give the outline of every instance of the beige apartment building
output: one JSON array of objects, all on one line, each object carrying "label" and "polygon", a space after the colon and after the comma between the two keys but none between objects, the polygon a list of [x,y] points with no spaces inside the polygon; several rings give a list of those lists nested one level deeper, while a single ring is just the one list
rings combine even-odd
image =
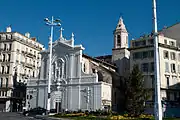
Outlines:
[{"label": "beige apartment building", "polygon": [[26,83],[30,78],[34,78],[38,77],[39,73],[39,68],[41,64],[41,56],[39,52],[44,49],[43,45],[39,43],[36,39],[37,38],[30,37],[30,36],[29,32],[24,35],[23,35],[17,32],[13,32],[11,31],[11,27],[7,27],[5,32],[0,32],[0,111],[15,111],[20,108],[20,107],[23,103],[22,104],[23,99],[24,101],[25,91],[19,87],[17,89],[17,85],[24,85],[21,83]]},{"label": "beige apartment building", "polygon": [[[163,32],[159,32],[158,38],[159,42],[159,48],[160,76],[161,94],[161,98],[162,100],[173,101],[177,101],[177,100],[180,96],[180,89],[178,88],[178,84],[180,81],[180,49],[178,46],[178,40],[172,39],[168,37],[165,37],[165,33],[164,35]],[[151,91],[151,96],[150,100],[154,101],[154,84],[155,80],[154,79],[154,56],[153,37],[150,35],[146,35],[148,36],[143,36],[136,40],[131,40],[131,44],[129,49],[131,54],[130,57],[130,69],[132,69],[134,64],[138,64],[144,76],[144,81],[145,87],[150,89]]]}]

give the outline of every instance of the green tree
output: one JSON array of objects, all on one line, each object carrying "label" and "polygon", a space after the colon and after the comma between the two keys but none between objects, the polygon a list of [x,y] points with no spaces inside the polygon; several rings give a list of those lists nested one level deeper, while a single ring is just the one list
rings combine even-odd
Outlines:
[{"label": "green tree", "polygon": [[133,68],[133,69],[129,77],[129,79],[126,79],[125,85],[126,85],[125,95],[126,99],[125,98],[126,102],[126,107],[125,105],[126,110],[130,115],[137,116],[141,114],[143,112],[144,112],[145,105],[145,101],[149,98],[147,89],[145,89],[144,85],[144,81],[142,73],[139,69],[138,65],[134,65]]}]

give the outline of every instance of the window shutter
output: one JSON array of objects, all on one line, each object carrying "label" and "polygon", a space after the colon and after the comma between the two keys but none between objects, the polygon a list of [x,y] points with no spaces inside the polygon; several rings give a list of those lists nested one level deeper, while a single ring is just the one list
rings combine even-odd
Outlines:
[{"label": "window shutter", "polygon": [[178,65],[178,71],[180,74],[180,65]]},{"label": "window shutter", "polygon": [[168,62],[165,62],[165,72],[169,72],[169,66]]},{"label": "window shutter", "polygon": [[171,72],[173,72],[173,64],[171,64]]}]

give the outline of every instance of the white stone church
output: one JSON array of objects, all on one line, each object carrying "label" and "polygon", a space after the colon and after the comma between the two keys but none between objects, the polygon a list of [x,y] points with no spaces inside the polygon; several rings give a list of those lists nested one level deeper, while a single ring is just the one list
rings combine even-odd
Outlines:
[{"label": "white stone church", "polygon": [[[67,40],[63,36],[61,28],[61,30],[59,39],[53,42],[52,68],[51,89],[51,102],[50,109],[69,110],[73,111],[80,110],[89,110],[108,109],[112,108],[115,109],[119,106],[117,101],[120,99],[118,94],[120,94],[116,88],[119,84],[120,76],[127,74],[129,66],[129,61],[128,61],[130,53],[127,49],[128,47],[128,33],[124,24],[122,18],[120,18],[118,23],[114,32],[114,47],[112,51],[112,56],[106,56],[105,59],[101,57],[94,58],[82,53],[85,48],[81,45],[74,45],[74,36],[72,33],[71,39]],[[41,59],[42,61],[39,78],[35,79],[30,79],[27,84],[27,89],[26,108],[29,109],[34,108],[39,106],[45,108],[47,107],[47,99],[48,95],[47,88],[48,79],[49,59],[49,49],[48,49],[41,52],[42,57]],[[115,67],[120,66],[122,67]]]}]

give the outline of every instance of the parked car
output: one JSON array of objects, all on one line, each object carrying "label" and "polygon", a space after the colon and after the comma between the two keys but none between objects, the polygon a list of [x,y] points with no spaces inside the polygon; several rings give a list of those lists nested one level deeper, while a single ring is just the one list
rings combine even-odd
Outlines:
[{"label": "parked car", "polygon": [[42,115],[46,115],[48,112],[46,109],[39,107],[35,108],[34,108],[28,111],[23,112],[23,115],[28,116]]}]

